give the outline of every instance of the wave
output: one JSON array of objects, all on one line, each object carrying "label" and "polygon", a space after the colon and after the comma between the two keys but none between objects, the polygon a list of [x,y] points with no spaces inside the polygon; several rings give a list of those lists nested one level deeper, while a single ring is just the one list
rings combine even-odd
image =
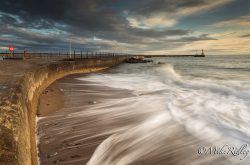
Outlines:
[{"label": "wave", "polygon": [[[93,81],[101,84],[107,86],[132,90],[136,98],[130,98],[130,102],[132,103],[140,99],[140,104],[133,104],[131,108],[136,110],[135,113],[148,109],[161,106],[162,112],[158,112],[158,116],[154,116],[146,120],[141,124],[124,131],[122,133],[112,135],[99,146],[88,164],[108,164],[129,164],[137,162],[153,155],[154,151],[162,158],[167,157],[163,152],[176,149],[169,147],[169,143],[175,144],[175,140],[182,140],[183,144],[193,149],[193,145],[188,145],[187,139],[198,139],[210,144],[224,144],[231,143],[235,144],[250,143],[250,132],[249,128],[250,120],[250,91],[248,87],[244,85],[244,82],[238,81],[206,79],[202,78],[188,78],[177,73],[171,64],[167,64],[159,67],[151,67],[141,70],[137,69],[135,73],[127,66],[122,66],[123,71],[113,74],[106,74],[92,75],[88,77],[84,77],[82,80]],[[182,132],[184,137],[175,139],[174,136],[182,135]],[[143,108],[139,105],[144,104]],[[113,158],[118,156],[119,159]],[[189,156],[191,154],[183,154]],[[190,158],[189,160],[195,161]]]}]

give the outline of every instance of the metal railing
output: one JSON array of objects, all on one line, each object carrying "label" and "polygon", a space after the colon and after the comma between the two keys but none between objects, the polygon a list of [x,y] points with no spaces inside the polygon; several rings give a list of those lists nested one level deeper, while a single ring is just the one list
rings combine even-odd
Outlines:
[{"label": "metal railing", "polygon": [[104,52],[95,52],[73,51],[73,53],[60,53],[62,52],[55,53],[50,53],[26,52],[22,52],[4,53],[0,53],[0,57],[1,57],[4,59],[18,59],[23,60],[21,59],[39,58],[52,58],[69,59],[73,60],[80,59],[97,58],[101,58],[120,57],[127,57],[136,56],[134,55],[126,54],[122,53]]}]

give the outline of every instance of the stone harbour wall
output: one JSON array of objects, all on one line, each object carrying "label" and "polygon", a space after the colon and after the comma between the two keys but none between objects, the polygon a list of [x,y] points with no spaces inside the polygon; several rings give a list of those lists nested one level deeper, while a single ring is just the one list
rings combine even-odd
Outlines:
[{"label": "stone harbour wall", "polygon": [[40,94],[52,83],[56,80],[71,74],[93,72],[105,69],[121,63],[127,58],[125,57],[104,57],[106,58],[101,58],[66,61],[59,61],[38,66],[28,70],[16,84],[14,88],[9,89],[7,97],[1,98],[0,101],[0,165],[38,165],[36,143],[36,118],[38,102]]}]

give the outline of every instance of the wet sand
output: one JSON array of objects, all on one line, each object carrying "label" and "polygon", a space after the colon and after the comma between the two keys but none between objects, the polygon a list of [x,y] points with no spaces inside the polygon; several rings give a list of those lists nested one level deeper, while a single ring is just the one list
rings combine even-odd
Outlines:
[{"label": "wet sand", "polygon": [[[164,113],[152,108],[149,110],[143,108],[143,104],[140,109],[133,109],[133,104],[136,104],[136,98],[141,96],[135,96],[132,91],[107,87],[91,82],[77,80],[76,78],[86,76],[84,75],[74,75],[62,79],[56,82],[45,91],[41,98],[38,112],[40,116],[38,123],[39,151],[40,160],[42,165],[60,164],[67,165],[81,165],[85,164],[91,159],[89,164],[97,165],[106,164],[111,165],[115,164],[119,165],[128,164],[148,165],[187,164],[228,164],[223,157],[219,156],[205,157],[200,157],[197,153],[198,147],[209,145],[209,143],[201,140],[189,134],[184,127],[174,122],[170,122],[166,120],[153,121],[149,120],[153,115],[157,118],[167,118]],[[126,101],[128,98],[134,100],[134,103]]]},{"label": "wet sand", "polygon": [[38,114],[36,115],[39,117],[43,117],[48,115],[53,112],[60,110],[63,106],[64,105],[63,94],[64,94],[57,85],[57,83],[55,83],[51,85],[41,94],[39,102]]},{"label": "wet sand", "polygon": [[[72,114],[86,110],[92,106],[99,104],[107,99],[117,99],[131,96],[133,95],[129,91],[99,86],[88,82],[84,82],[74,79],[76,76],[69,76],[56,82],[46,89],[42,96],[41,95],[38,111],[39,120],[38,125],[38,134],[40,138],[39,149],[40,162],[47,165],[54,164],[85,164],[90,158],[94,151],[100,143],[111,134],[106,134],[100,135],[102,131],[102,125],[106,125],[110,123],[94,116],[87,116],[79,119],[77,116],[70,116]],[[67,100],[63,99],[67,98]]]}]

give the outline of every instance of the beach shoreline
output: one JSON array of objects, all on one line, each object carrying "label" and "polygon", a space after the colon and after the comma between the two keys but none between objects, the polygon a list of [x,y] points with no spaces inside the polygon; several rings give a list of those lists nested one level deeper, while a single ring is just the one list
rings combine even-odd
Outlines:
[{"label": "beach shoreline", "polygon": [[[74,123],[71,119],[67,119],[70,115],[82,111],[102,102],[106,99],[122,98],[132,96],[131,91],[100,86],[91,82],[77,80],[74,78],[81,76],[87,76],[84,74],[78,74],[65,77],[60,80],[55,82],[44,91],[40,98],[38,109],[38,124],[37,122],[38,138],[39,143],[38,145],[41,164],[45,164],[47,165],[59,163],[68,164],[84,164],[88,162],[98,145],[101,143],[112,134],[107,134],[100,136],[88,135],[83,145],[78,138],[69,140],[66,139],[72,137],[72,135],[77,136],[82,136],[77,131],[88,129],[88,126],[79,124],[81,121]],[[63,134],[53,135],[53,131],[58,132],[55,130],[62,130],[69,125],[71,131],[65,131]],[[70,87],[70,83],[80,83],[79,87],[75,88]],[[80,99],[74,99],[77,97],[76,90],[78,90],[82,92]],[[82,122],[92,122],[87,117]],[[75,107],[71,112],[70,106],[74,107],[81,106],[81,109]],[[102,128],[97,128],[100,130],[95,130],[97,134]],[[88,139],[89,136],[93,136],[89,141]],[[68,124],[63,125],[64,122]],[[69,100],[65,100],[66,97]]]}]

